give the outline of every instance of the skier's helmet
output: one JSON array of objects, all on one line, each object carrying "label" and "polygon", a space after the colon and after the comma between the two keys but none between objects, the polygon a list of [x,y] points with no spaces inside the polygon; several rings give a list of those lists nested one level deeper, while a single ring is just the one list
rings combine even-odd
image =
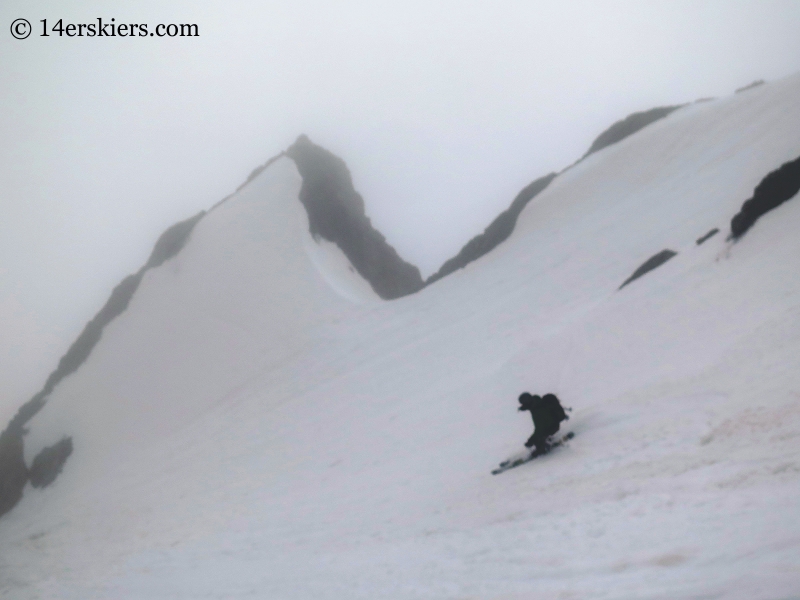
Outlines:
[{"label": "skier's helmet", "polygon": [[518,398],[521,408],[525,409],[534,405],[542,399],[538,395],[532,395],[528,392],[524,392]]}]

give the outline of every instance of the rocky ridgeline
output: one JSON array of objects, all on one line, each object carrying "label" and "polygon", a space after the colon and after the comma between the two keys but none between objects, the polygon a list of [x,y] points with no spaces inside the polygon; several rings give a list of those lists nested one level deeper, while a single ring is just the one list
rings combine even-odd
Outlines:
[{"label": "rocky ridgeline", "polygon": [[[554,172],[537,179],[523,189],[506,209],[427,280],[423,281],[417,268],[403,260],[380,232],[375,229],[366,215],[363,199],[354,189],[350,172],[342,159],[314,144],[305,136],[300,136],[292,146],[257,169],[239,189],[248,183],[278,158],[286,155],[295,162],[303,181],[299,198],[308,213],[310,233],[316,239],[323,238],[336,244],[348,258],[353,266],[382,299],[391,300],[416,292],[487,254],[510,236],[523,209],[558,176]],[[66,352],[42,389],[21,407],[0,435],[0,515],[9,511],[21,498],[25,485],[30,481],[34,487],[45,487],[55,480],[73,449],[72,439],[67,437],[40,452],[28,468],[24,460],[24,438],[27,423],[39,412],[58,383],[81,366],[99,341],[105,326],[126,310],[146,271],[159,266],[180,252],[196,224],[206,213],[202,212],[171,227],[158,240],[147,262],[138,272],[127,277],[115,287],[109,299]],[[796,195],[800,187],[800,156],[765,177],[731,222],[731,238],[739,239],[760,216]],[[632,114],[614,124],[596,138],[582,159],[624,139],[678,109],[680,105],[660,107]],[[646,261],[621,285],[620,289],[675,256],[673,250],[663,250]],[[715,229],[697,240],[698,246],[716,233]]]}]

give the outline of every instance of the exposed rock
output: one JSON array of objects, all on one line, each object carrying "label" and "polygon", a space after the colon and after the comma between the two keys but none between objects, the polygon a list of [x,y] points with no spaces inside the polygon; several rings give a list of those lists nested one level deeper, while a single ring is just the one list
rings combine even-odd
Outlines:
[{"label": "exposed rock", "polygon": [[23,450],[23,429],[8,427],[0,436],[0,516],[11,510],[22,497],[24,487],[28,479],[28,471],[24,461]]},{"label": "exposed rock", "polygon": [[143,276],[145,269],[141,269],[138,273],[128,276],[114,288],[111,295],[106,303],[93,319],[89,321],[80,335],[60,360],[58,367],[49,377],[43,390],[45,395],[49,394],[62,379],[76,370],[88,357],[99,340],[106,325],[125,311]]},{"label": "exposed rock", "polygon": [[7,426],[6,431],[13,431],[24,432],[24,428],[28,421],[41,409],[45,402],[47,394],[42,390],[36,394],[27,402],[22,405]]},{"label": "exposed rock", "polygon": [[602,133],[596,138],[587,152],[582,158],[585,158],[591,154],[618,142],[635,133],[650,124],[665,117],[671,113],[685,105],[675,105],[654,108],[647,111],[632,113],[624,119],[615,123]]},{"label": "exposed rock", "polygon": [[269,159],[263,164],[257,167],[250,173],[245,182],[240,185],[236,190],[238,192],[253,180],[271,165],[281,157],[285,156],[286,152],[281,152],[274,156]]},{"label": "exposed rock", "polygon": [[45,487],[53,482],[60,473],[67,459],[73,451],[72,439],[67,437],[52,446],[45,448],[35,457],[29,470],[29,478],[32,486],[38,488]]},{"label": "exposed rock", "polygon": [[368,281],[376,293],[383,299],[393,299],[416,292],[424,286],[418,269],[400,258],[396,251],[372,225],[365,213],[363,199],[354,189],[350,173],[343,160],[313,143],[304,134],[285,152],[296,164],[303,181],[299,198],[308,212],[310,233],[316,239],[321,237],[336,244],[344,253],[361,276]]},{"label": "exposed rock", "polygon": [[766,82],[762,79],[754,81],[753,82],[743,87],[739,88],[735,90],[735,93],[739,93],[762,85]]},{"label": "exposed rock", "polygon": [[621,289],[638,278],[660,266],[676,255],[677,252],[667,249],[665,249],[650,258],[646,261],[627,279],[623,283],[618,289]]},{"label": "exposed rock", "polygon": [[486,254],[508,238],[514,230],[518,217],[528,202],[545,189],[555,177],[556,173],[551,173],[536,180],[524,188],[516,197],[508,209],[504,211],[480,234],[472,238],[459,252],[456,256],[446,261],[438,271],[427,279],[426,286],[463,267]]},{"label": "exposed rock", "polygon": [[215,204],[209,210],[209,212],[216,209],[227,201],[246,186],[272,164],[287,153],[283,152],[283,151],[269,159],[263,164],[257,167],[250,173],[245,181],[236,188],[235,192],[223,198]]},{"label": "exposed rock", "polygon": [[[510,236],[514,229],[518,216],[529,201],[548,186],[558,174],[552,173],[531,183],[519,193],[508,209],[496,217],[483,233],[471,239],[456,256],[446,261],[439,270],[428,278],[425,284],[429,285],[486,254]],[[579,162],[591,154],[622,140],[650,124],[666,116],[685,105],[676,105],[653,108],[647,111],[636,112],[615,123],[597,137],[589,149]],[[697,102],[713,100],[713,98],[701,98]]]},{"label": "exposed rock", "polygon": [[696,240],[696,245],[700,245],[715,235],[719,232],[719,228],[714,228]]},{"label": "exposed rock", "polygon": [[733,218],[731,222],[731,233],[729,239],[738,239],[754,224],[759,217],[795,196],[800,190],[800,156],[792,161],[785,163],[776,170],[770,173],[757,185],[751,198],[745,201],[740,211]]},{"label": "exposed rock", "polygon": [[158,267],[171,258],[177,255],[184,246],[197,222],[205,215],[205,211],[201,211],[193,217],[175,224],[166,230],[159,238],[155,245],[147,262],[144,267],[145,270],[152,268]]},{"label": "exposed rock", "polygon": [[[60,360],[58,366],[49,376],[43,388],[21,407],[0,436],[0,516],[11,509],[19,500],[28,477],[28,472],[23,459],[23,438],[27,422],[40,411],[46,402],[47,397],[59,382],[79,368],[88,357],[100,339],[104,329],[109,323],[126,310],[147,269],[159,266],[177,254],[183,247],[193,228],[205,212],[201,212],[193,217],[170,227],[159,238],[147,262],[138,272],[127,277],[115,287],[105,305],[87,325]],[[45,450],[51,452],[40,459],[38,481],[45,481],[40,485],[46,485],[55,478],[72,450],[72,440],[68,438]],[[54,460],[63,454],[63,459],[53,474]]]}]

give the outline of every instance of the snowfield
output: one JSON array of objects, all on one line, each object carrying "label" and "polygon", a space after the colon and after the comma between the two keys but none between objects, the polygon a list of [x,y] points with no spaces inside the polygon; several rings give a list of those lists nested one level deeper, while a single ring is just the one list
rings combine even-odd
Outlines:
[{"label": "snowfield", "polygon": [[[331,599],[786,599],[800,596],[800,201],[797,197],[764,216],[736,245],[726,241],[730,220],[765,175],[800,153],[800,75],[712,102],[689,105],[562,173],[525,208],[510,239],[482,258],[416,294],[389,302],[380,301],[334,244],[312,240],[298,195],[302,181],[291,159],[283,157],[200,221],[181,253],[147,272],[127,311],[109,325],[87,362],[58,386],[26,435],[26,461],[67,434],[76,448],[56,482],[43,490],[27,487],[19,505],[0,519],[0,592],[7,598],[132,599],[265,598],[272,600]],[[575,440],[547,456],[496,477],[489,473],[498,462],[519,452],[532,429],[529,416],[516,412],[516,396],[523,391],[554,392],[574,411],[562,429],[576,432]],[[643,262],[664,248],[678,256],[617,292],[619,285]],[[695,240],[716,226],[721,232],[698,247]]]}]

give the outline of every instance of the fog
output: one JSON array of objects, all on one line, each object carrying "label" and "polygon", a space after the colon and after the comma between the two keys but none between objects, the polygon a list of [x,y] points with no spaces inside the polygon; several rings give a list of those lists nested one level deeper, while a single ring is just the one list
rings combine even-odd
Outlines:
[{"label": "fog", "polygon": [[[240,185],[250,172],[304,133],[347,161],[373,223],[406,259],[428,276],[511,202],[515,194],[533,179],[573,163],[608,125],[634,111],[730,93],[756,79],[775,79],[800,71],[800,4],[796,2],[450,2],[169,2],[26,2],[5,0],[0,9],[0,410],[12,410],[37,390],[64,350],[105,300],[113,285],[142,265],[159,234],[169,225],[213,204]],[[42,23],[95,23],[98,17],[118,23],[197,23],[198,37],[41,37]],[[29,39],[13,39],[9,25],[19,17],[34,25]]]}]

